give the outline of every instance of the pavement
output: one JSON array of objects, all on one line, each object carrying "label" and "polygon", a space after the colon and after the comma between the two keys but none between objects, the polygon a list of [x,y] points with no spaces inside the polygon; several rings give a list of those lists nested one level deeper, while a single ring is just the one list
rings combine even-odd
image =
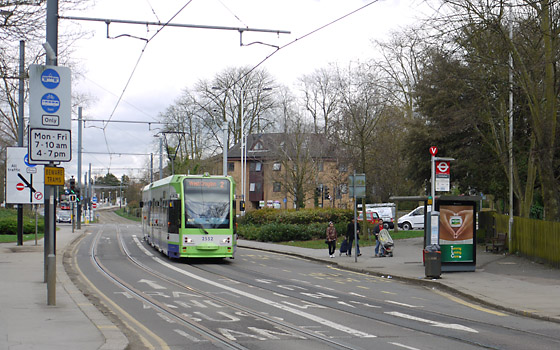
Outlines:
[{"label": "pavement", "polygon": [[[45,283],[43,241],[27,241],[21,246],[11,243],[0,243],[0,349],[15,350],[51,350],[80,349],[125,350],[130,345],[124,334],[79,291],[67,275],[63,263],[64,252],[69,250],[71,243],[87,231],[86,225],[73,233],[70,225],[59,225],[57,233],[56,282],[56,305],[48,305],[47,283]],[[260,242],[240,240],[237,246],[302,257],[356,271],[421,285],[449,292],[471,301],[521,315],[560,323],[560,269],[549,267],[512,254],[498,254],[484,251],[484,247],[478,247],[476,269],[472,272],[444,272],[439,279],[427,278],[422,260],[423,242],[421,238],[395,240],[394,257],[374,258],[374,247],[361,247],[362,256],[356,257],[336,254],[335,258],[330,258],[326,249],[312,249]]]}]

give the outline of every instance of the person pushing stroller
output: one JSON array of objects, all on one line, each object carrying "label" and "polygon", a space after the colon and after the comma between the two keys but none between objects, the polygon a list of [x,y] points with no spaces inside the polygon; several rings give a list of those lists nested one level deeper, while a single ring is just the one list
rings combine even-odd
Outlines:
[{"label": "person pushing stroller", "polygon": [[[375,257],[384,257],[385,255],[385,249],[383,245],[380,240],[379,235],[380,231],[384,229],[383,219],[380,219],[378,225],[376,225],[374,229],[374,233],[376,238],[375,255]],[[380,251],[380,247],[381,249],[381,253],[379,253]]]}]

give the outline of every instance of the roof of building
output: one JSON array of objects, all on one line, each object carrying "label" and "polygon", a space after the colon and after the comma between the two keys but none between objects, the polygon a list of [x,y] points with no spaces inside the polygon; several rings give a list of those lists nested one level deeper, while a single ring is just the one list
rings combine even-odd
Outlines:
[{"label": "roof of building", "polygon": [[[300,134],[272,133],[265,133],[261,134],[252,134],[247,136],[247,159],[278,159],[286,152],[290,154],[295,154],[296,150],[306,149],[309,153],[308,155],[313,158],[330,159],[336,159],[335,152],[337,148],[324,134],[316,134],[312,133]],[[239,142],[228,150],[228,159],[239,159],[241,154],[240,144]]]}]

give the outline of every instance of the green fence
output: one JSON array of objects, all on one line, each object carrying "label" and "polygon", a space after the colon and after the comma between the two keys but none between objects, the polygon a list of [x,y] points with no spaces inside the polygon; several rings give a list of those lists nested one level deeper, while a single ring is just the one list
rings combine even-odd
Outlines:
[{"label": "green fence", "polygon": [[[510,252],[519,254],[525,256],[547,263],[556,267],[560,267],[560,222],[554,222],[531,219],[519,217],[514,217],[514,221]],[[508,228],[509,216],[503,215],[488,211],[479,213],[479,230],[487,240],[499,232],[508,233]]]}]

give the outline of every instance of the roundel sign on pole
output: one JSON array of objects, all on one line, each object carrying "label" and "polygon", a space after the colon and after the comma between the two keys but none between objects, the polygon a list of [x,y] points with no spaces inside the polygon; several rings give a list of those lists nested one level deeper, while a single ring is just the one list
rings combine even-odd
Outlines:
[{"label": "roundel sign on pole", "polygon": [[450,173],[450,169],[449,162],[447,161],[436,161],[436,175],[440,174],[445,175],[449,175]]},{"label": "roundel sign on pole", "polygon": [[435,146],[433,146],[429,148],[429,151],[432,156],[436,156],[436,155],[438,152],[438,148]]}]

